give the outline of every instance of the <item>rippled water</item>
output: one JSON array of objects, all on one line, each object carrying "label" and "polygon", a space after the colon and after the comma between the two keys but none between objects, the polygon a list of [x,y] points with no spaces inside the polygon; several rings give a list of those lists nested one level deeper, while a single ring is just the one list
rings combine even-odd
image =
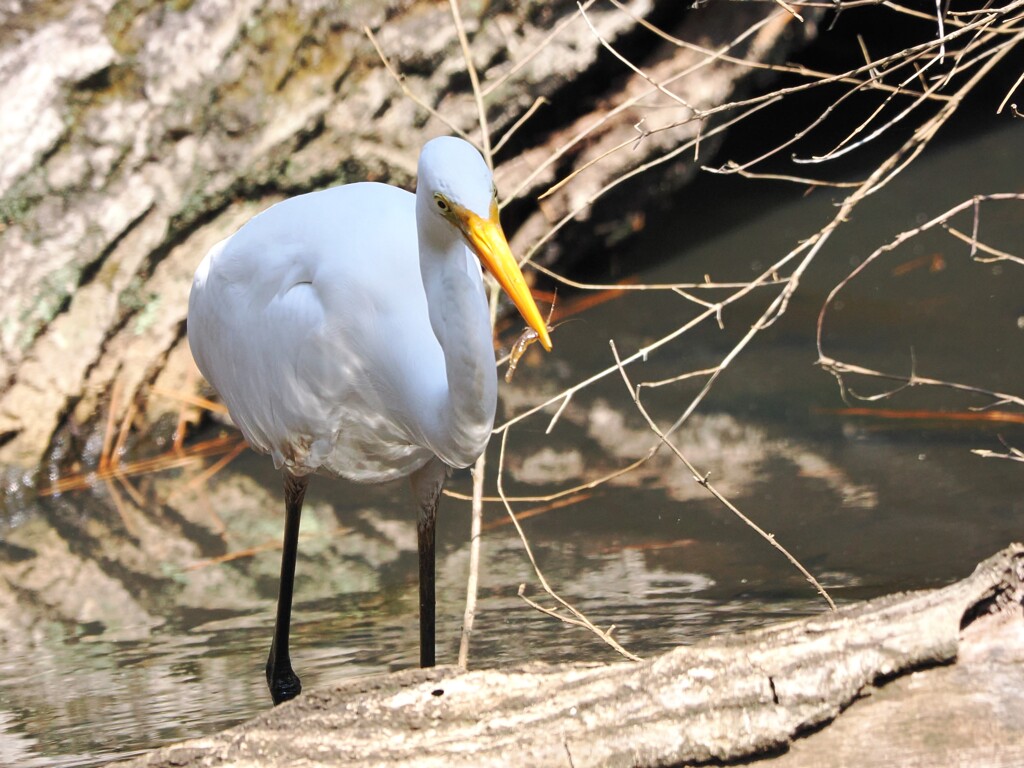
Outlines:
[{"label": "rippled water", "polygon": [[[246,453],[209,481],[171,472],[136,479],[142,507],[119,485],[45,499],[14,493],[3,508],[0,570],[0,766],[91,766],[178,739],[218,731],[270,706],[262,674],[273,618],[281,520],[280,481],[267,459]],[[1018,463],[977,458],[969,449],[1024,445],[1021,425],[884,420],[834,412],[844,407],[832,378],[814,368],[813,325],[824,294],[851,265],[895,234],[978,190],[1020,190],[1024,136],[1014,125],[945,147],[865,206],[809,272],[790,312],[733,365],[682,433],[680,447],[731,499],[788,547],[842,601],[949,582],[1024,532],[1024,475]],[[711,635],[823,610],[823,604],[792,566],[702,491],[673,457],[660,455],[644,467],[572,504],[525,517],[523,523],[542,569],[556,588],[637,654],[646,655]],[[352,676],[411,667],[418,662],[415,531],[406,487],[362,488],[317,477],[310,489],[301,538],[292,656],[307,689]],[[907,372],[912,346],[920,373],[1019,392],[1024,370],[1024,268],[970,263],[963,245],[938,236],[914,241],[849,288],[827,336],[832,353]],[[638,277],[645,281],[752,275],[829,215],[831,198],[820,192],[805,199],[755,201],[724,181],[687,193],[673,221],[651,222],[635,253],[657,251],[673,257]],[[538,494],[624,466],[654,443],[615,376],[576,396],[549,437],[546,416],[512,433],[506,486],[510,494]],[[471,663],[486,667],[535,660],[611,660],[613,655],[589,635],[531,610],[516,594],[521,582],[537,597],[536,579],[500,506],[486,507],[481,600]],[[609,337],[627,352],[668,332],[696,312],[681,296],[630,294],[595,308],[559,329],[554,356],[526,361],[502,401],[511,414],[610,363]],[[444,664],[456,660],[468,559],[468,504],[447,498],[440,523],[438,658]],[[717,362],[755,317],[752,304],[726,314],[726,331],[702,328],[632,369],[636,380],[656,380]],[[985,235],[1018,251],[1024,229],[1020,204],[986,213]],[[904,392],[883,405],[897,409],[966,408],[980,399],[917,390]],[[645,400],[660,419],[674,419],[699,385],[684,383],[645,392]],[[468,474],[461,473],[451,487],[468,491]]]}]

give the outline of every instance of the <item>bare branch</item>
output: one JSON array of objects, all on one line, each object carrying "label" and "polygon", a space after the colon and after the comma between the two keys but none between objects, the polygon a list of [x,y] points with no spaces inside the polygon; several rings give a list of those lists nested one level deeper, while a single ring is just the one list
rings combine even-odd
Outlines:
[{"label": "bare branch", "polygon": [[498,478],[498,492],[508,514],[519,535],[529,560],[544,591],[562,607],[568,611],[568,616],[560,613],[558,609],[547,609],[525,597],[525,585],[520,586],[519,595],[532,607],[565,622],[586,628],[621,655],[633,661],[640,661],[639,657],[624,648],[610,636],[613,627],[603,630],[594,625],[585,615],[556,593],[550,586],[536,561],[531,548],[504,492],[503,485],[503,467],[508,434],[507,429],[502,435],[499,455]]},{"label": "bare branch", "polygon": [[384,53],[372,31],[368,26],[364,26],[363,31],[370,41],[386,69],[400,88],[404,95],[441,122],[461,138],[474,144],[479,149],[480,145],[472,140],[464,131],[441,114],[435,108],[424,101],[408,88],[403,77],[393,68]]},{"label": "bare branch", "polygon": [[632,384],[619,356],[613,340],[609,343],[619,371],[634,404],[651,429],[658,437],[687,468],[697,483],[785,557],[804,577],[816,590],[828,604],[831,610],[836,610],[836,606],[829,594],[813,575],[771,534],[762,529],[725,497],[710,483],[707,475],[700,473],[678,448],[658,426],[641,402],[638,391]]},{"label": "bare branch", "polygon": [[489,168],[493,169],[494,167],[487,116],[483,101],[483,97],[477,72],[472,59],[472,52],[469,45],[457,0],[449,0],[451,12],[466,66],[466,70],[471,82],[473,96],[476,102],[481,139],[480,143],[481,151]]}]

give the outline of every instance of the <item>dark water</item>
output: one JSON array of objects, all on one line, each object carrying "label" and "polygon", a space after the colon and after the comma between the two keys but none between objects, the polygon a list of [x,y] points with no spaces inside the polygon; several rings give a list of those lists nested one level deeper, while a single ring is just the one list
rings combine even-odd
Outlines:
[{"label": "dark water", "polygon": [[[0,548],[0,766],[90,766],[179,739],[217,731],[270,707],[262,670],[272,626],[281,520],[280,481],[267,459],[246,453],[210,480],[195,483],[196,469],[135,478],[142,508],[120,484],[38,500],[10,477]],[[880,419],[836,412],[845,407],[833,379],[815,367],[814,323],[825,293],[854,265],[889,238],[979,191],[1021,191],[1024,136],[1016,123],[936,150],[860,209],[811,267],[789,312],[735,361],[679,435],[680,448],[731,500],[781,541],[843,602],[903,589],[937,586],[966,575],[976,562],[1024,535],[1024,464],[973,456],[971,448],[1024,447],[1021,424]],[[712,635],[824,610],[824,603],[786,561],[701,489],[668,452],[574,504],[527,517],[523,526],[550,583],[600,625],[615,624],[619,642],[643,656]],[[913,352],[917,373],[1020,394],[1024,371],[1024,266],[971,263],[966,245],[938,233],[909,242],[851,285],[828,325],[827,351],[839,359],[908,373]],[[317,477],[306,502],[297,589],[292,658],[307,687],[414,666],[418,659],[415,528],[405,485],[366,489]],[[672,220],[652,221],[635,247],[637,257],[655,251],[663,264],[637,276],[642,282],[750,278],[827,220],[835,194],[822,190],[804,198],[713,180],[686,194]],[[509,495],[541,495],[608,472],[645,453],[655,443],[616,375],[576,395],[550,436],[543,433],[551,413],[523,423],[510,436],[505,483]],[[536,579],[499,504],[485,509],[481,601],[470,663],[480,667],[536,660],[611,660],[614,655],[584,631],[557,623],[526,606],[515,593],[523,581],[537,597]],[[676,329],[698,310],[674,292],[645,292],[606,302],[558,329],[555,354],[542,361],[528,357],[502,399],[509,416],[610,364],[609,338],[626,354]],[[438,661],[455,662],[468,563],[469,504],[448,498],[442,510],[439,551]],[[718,363],[767,301],[757,297],[725,313],[725,329],[703,326],[630,369],[635,381],[655,381]],[[986,207],[981,230],[985,240],[1020,255],[1024,236],[1024,205]],[[964,409],[987,402],[983,397],[914,388],[875,405],[896,410]],[[700,385],[689,381],[644,392],[645,401],[664,425],[678,416]],[[858,392],[881,392],[886,383],[855,381]],[[468,473],[459,474],[452,488],[468,491]],[[208,562],[227,553],[243,554],[225,562]],[[518,501],[519,513],[539,506]]]}]

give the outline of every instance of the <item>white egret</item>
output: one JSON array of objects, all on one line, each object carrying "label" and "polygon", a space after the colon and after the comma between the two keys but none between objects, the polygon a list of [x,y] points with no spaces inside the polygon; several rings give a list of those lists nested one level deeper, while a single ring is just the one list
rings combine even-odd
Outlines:
[{"label": "white egret", "polygon": [[409,475],[418,510],[421,666],[434,664],[434,530],[438,500],[449,469],[470,466],[484,450],[493,426],[497,392],[495,356],[480,263],[495,277],[548,350],[552,347],[548,331],[501,230],[492,175],[478,152],[464,140],[444,136],[426,143],[420,154],[416,194],[371,181],[340,186],[288,199],[262,212],[210,250],[196,271],[189,301],[188,339],[199,369],[224,400],[232,418],[254,450],[271,454],[276,467],[284,470],[286,520],[277,616],[266,676],[275,704],[298,695],[302,687],[290,664],[288,640],[297,543],[302,503],[310,473],[320,471],[371,484]]}]

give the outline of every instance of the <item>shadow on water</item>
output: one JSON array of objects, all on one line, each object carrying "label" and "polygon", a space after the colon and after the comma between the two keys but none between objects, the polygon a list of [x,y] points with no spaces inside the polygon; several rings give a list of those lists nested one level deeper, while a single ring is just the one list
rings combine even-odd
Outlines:
[{"label": "shadow on water", "polygon": [[[182,738],[219,730],[269,707],[262,669],[270,636],[281,524],[280,480],[267,459],[245,452],[228,470],[192,488],[188,475],[165,473],[139,481],[144,497],[160,501],[119,516],[105,487],[38,501],[12,495],[0,521],[0,765],[89,766]],[[965,575],[976,561],[1024,534],[1024,475],[1017,463],[978,459],[969,449],[1024,443],[1021,425],[890,421],[837,413],[844,406],[833,379],[814,367],[813,326],[824,295],[858,260],[899,232],[980,190],[1019,190],[1024,138],[1016,124],[938,150],[861,208],[809,271],[789,313],[736,361],[680,435],[680,446],[723,492],[794,552],[840,601],[941,584]],[[781,557],[703,492],[674,459],[662,455],[575,504],[523,520],[546,577],[569,599],[641,656],[712,635],[823,610],[821,600]],[[319,478],[311,486],[300,545],[293,657],[307,688],[417,664],[415,529],[405,484],[370,489]],[[963,243],[937,236],[913,240],[850,286],[829,323],[826,341],[833,355],[895,371],[909,372],[912,348],[919,373],[1013,391],[1024,378],[1024,269],[971,263]],[[690,211],[650,226],[634,248],[672,256],[637,277],[643,281],[749,278],[826,220],[833,209],[830,191],[775,204],[767,186],[758,213],[731,227],[739,200],[715,199],[715,217]],[[620,467],[648,451],[653,439],[614,375],[577,395],[550,436],[541,418],[512,433],[507,468],[508,493],[540,494]],[[535,613],[516,596],[519,583],[536,584],[519,542],[498,504],[486,507],[480,611],[472,658],[478,667],[536,660],[612,660],[612,654],[587,634]],[[525,358],[513,386],[503,388],[503,407],[509,415],[610,364],[609,337],[625,352],[668,333],[697,312],[682,296],[663,292],[627,295],[593,309],[559,329],[554,356]],[[468,557],[468,504],[449,499],[443,505],[439,549],[439,662],[455,662]],[[755,301],[726,312],[724,330],[701,328],[632,369],[635,381],[658,380],[717,363],[761,309]],[[984,220],[985,238],[1020,252],[1020,204],[990,209]],[[946,392],[903,391],[885,404],[900,409],[965,408],[983,401]],[[644,393],[646,402],[661,419],[675,419],[700,384],[683,382]],[[717,233],[689,243],[686,232],[715,223]],[[466,492],[467,472],[452,484]]]}]

